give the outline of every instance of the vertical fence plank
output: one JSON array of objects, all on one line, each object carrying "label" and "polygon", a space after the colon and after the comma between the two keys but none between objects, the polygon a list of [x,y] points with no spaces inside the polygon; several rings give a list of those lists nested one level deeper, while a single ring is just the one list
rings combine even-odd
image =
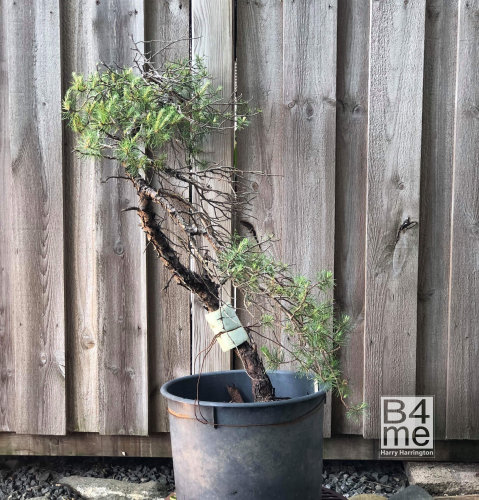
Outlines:
[{"label": "vertical fence plank", "polygon": [[417,223],[419,215],[419,203],[421,124],[425,6],[425,1],[406,2],[396,0],[389,2],[371,2],[371,20],[369,106],[368,174],[367,216],[365,336],[364,365],[364,392],[369,408],[364,417],[364,437],[378,437],[380,395],[401,395],[414,394],[416,386],[416,349],[418,249],[418,227],[401,232],[397,241],[398,229],[408,217]]},{"label": "vertical fence plank", "polygon": [[[240,0],[237,5],[237,79],[238,93],[253,107],[262,111],[252,118],[250,126],[237,134],[237,168],[245,173],[243,179],[246,189],[256,196],[244,212],[238,215],[236,226],[238,233],[247,236],[253,233],[263,237],[273,235],[275,239],[281,240],[282,226],[282,192],[283,182],[282,143],[283,131],[282,116],[283,112],[282,85],[283,58],[282,45],[282,3],[275,0],[270,0],[262,3]],[[255,342],[260,346],[277,347],[271,342],[256,335]],[[248,312],[239,311],[239,315],[245,324],[254,322]],[[281,258],[280,243],[273,242],[271,249],[277,258]],[[248,175],[248,171],[262,171],[267,176]]]},{"label": "vertical fence plank", "polygon": [[[162,432],[168,430],[168,422],[167,403],[160,393],[160,386],[169,379],[189,374],[191,369],[190,358],[191,343],[190,328],[190,294],[183,288],[172,282],[166,291],[162,289],[170,280],[170,273],[166,271],[154,251],[150,246],[147,253],[148,298],[149,415],[149,432]],[[172,0],[168,2],[146,2],[145,7],[146,40],[158,40],[149,46],[152,53],[166,46],[169,42],[178,41],[170,46],[168,50],[158,55],[155,60],[157,64],[189,57],[189,1],[181,0]],[[167,218],[165,222],[169,230],[175,233],[172,222]]]},{"label": "vertical fence plank", "polygon": [[[283,253],[285,261],[295,265],[296,270],[312,278],[321,269],[334,270],[334,225],[335,146],[336,100],[336,62],[337,6],[335,1],[323,2],[296,2],[292,0],[284,0],[283,5],[283,54],[284,59],[283,76],[284,136],[283,143],[284,181],[283,220]],[[330,400],[326,406],[324,436],[330,436]]]},{"label": "vertical fence plank", "polygon": [[[75,146],[74,135],[64,123],[65,148],[64,152],[65,206],[65,262],[66,287],[67,363],[68,368],[67,387],[68,408],[67,423],[69,431],[84,432],[98,432],[98,323],[96,281],[95,215],[96,206],[95,195],[98,180],[95,176],[96,161],[81,159],[72,151]],[[63,86],[65,90],[70,85],[73,72],[87,74],[95,71],[98,60],[98,41],[95,37],[93,23],[97,6],[92,2],[81,5],[76,2],[63,2],[62,7],[62,52]]]},{"label": "vertical fence plank", "polygon": [[[226,100],[230,100],[233,92],[233,0],[191,0],[192,18],[193,55],[204,57],[210,75],[214,78],[213,85],[217,87],[222,86],[222,94]],[[214,345],[201,367],[200,365],[204,356],[203,352],[210,344],[213,338],[212,333],[204,317],[204,309],[197,299],[193,296],[192,313],[192,368],[194,372],[205,371],[225,370],[231,368],[231,352],[223,353],[218,345]],[[208,159],[230,167],[233,163],[233,132],[226,131],[211,138],[204,146]]]},{"label": "vertical fence plank", "polygon": [[456,118],[454,161],[451,261],[450,304],[448,356],[446,434],[447,439],[479,439],[479,421],[477,413],[479,406],[479,337],[478,333],[479,313],[479,185],[477,181],[479,177],[479,52],[479,0],[461,0],[459,5],[458,44],[457,60],[460,64],[457,71]]},{"label": "vertical fence plank", "polygon": [[10,156],[8,115],[9,111],[8,100],[8,79],[6,0],[0,0],[0,193],[2,193],[2,200],[0,204],[0,432],[14,431],[15,388],[14,383],[14,339],[12,333],[10,292],[11,258],[11,229],[12,223],[10,207],[11,200],[10,195]]},{"label": "vertical fence plank", "polygon": [[[351,393],[348,404],[357,404],[363,401],[363,354],[364,332],[365,232],[367,161],[368,60],[369,42],[369,10],[370,0],[347,0],[338,2],[338,41],[336,155],[335,274],[336,283],[335,300],[341,312],[350,315],[351,325],[347,343],[343,348],[341,354],[344,377],[348,379]],[[333,432],[348,434],[362,434],[362,421],[346,417],[345,406],[339,401],[335,399],[333,409]]]},{"label": "vertical fence plank", "polygon": [[13,325],[15,340],[16,403],[16,429],[17,433],[42,434],[65,434],[64,306],[62,140],[61,109],[60,38],[59,2],[55,0],[42,0],[31,4],[20,2],[9,2],[7,11],[8,27],[8,68],[9,72],[11,173],[12,177],[12,213],[16,219],[13,225],[13,271],[12,275]]},{"label": "vertical fence plank", "polygon": [[456,64],[457,18],[458,4],[447,0],[428,0],[426,6],[422,144],[419,251],[417,355],[417,394],[433,394],[435,398],[435,438],[444,439],[445,433],[447,364],[448,306],[449,277],[453,150],[454,146],[454,119]]},{"label": "vertical fence plank", "polygon": [[[131,185],[122,180],[112,179],[102,183],[99,178],[105,179],[110,176],[121,175],[122,168],[118,163],[104,160],[97,176],[97,208],[96,221],[98,317],[100,341],[99,358],[99,426],[101,434],[148,434],[147,322],[146,317],[146,265],[145,238],[140,228],[135,211],[121,212],[126,208],[133,206],[137,203],[137,197]],[[139,0],[121,0],[113,3],[97,1],[93,21],[94,35],[98,45],[98,60],[108,64],[131,65],[133,57],[131,36],[136,42],[144,39],[144,24],[143,2]]]}]

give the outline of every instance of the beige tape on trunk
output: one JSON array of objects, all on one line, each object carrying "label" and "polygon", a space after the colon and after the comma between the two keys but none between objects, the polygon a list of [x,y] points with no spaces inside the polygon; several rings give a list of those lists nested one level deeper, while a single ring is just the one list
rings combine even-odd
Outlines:
[{"label": "beige tape on trunk", "polygon": [[212,330],[215,335],[222,334],[217,337],[217,340],[222,350],[225,352],[234,348],[240,345],[249,339],[246,331],[243,327],[237,315],[235,310],[231,305],[225,304],[215,311],[206,313],[205,317]]}]

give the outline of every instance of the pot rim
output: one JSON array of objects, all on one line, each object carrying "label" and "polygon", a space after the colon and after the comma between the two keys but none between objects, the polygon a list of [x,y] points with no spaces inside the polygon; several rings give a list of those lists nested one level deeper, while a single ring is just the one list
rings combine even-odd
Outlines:
[{"label": "pot rim", "polygon": [[[246,373],[245,370],[232,370],[209,372],[198,374],[184,376],[173,379],[163,384],[160,390],[162,396],[169,400],[190,405],[197,405],[210,407],[233,408],[249,408],[256,407],[260,408],[281,406],[321,398],[325,401],[327,389],[324,384],[319,386],[318,391],[302,396],[294,397],[286,400],[282,400],[266,402],[258,402],[236,403],[232,404],[228,402],[218,402],[189,399],[177,396],[169,392],[170,386],[180,380],[192,379],[209,375],[218,375],[234,373]],[[302,377],[306,377],[295,372],[283,370],[272,371],[266,373],[283,374],[288,374]]]}]

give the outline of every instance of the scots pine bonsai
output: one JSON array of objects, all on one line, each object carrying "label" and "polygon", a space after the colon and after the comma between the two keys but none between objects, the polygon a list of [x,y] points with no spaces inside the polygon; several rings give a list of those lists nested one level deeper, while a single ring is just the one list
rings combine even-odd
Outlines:
[{"label": "scots pine bonsai", "polygon": [[[247,210],[252,195],[245,179],[262,172],[240,172],[233,166],[210,162],[203,149],[206,138],[229,129],[239,131],[246,126],[254,113],[239,99],[223,100],[220,88],[215,88],[201,58],[180,60],[155,66],[149,58],[137,50],[134,68],[102,66],[101,70],[87,76],[75,74],[63,102],[64,117],[77,137],[76,152],[84,157],[112,160],[121,163],[121,178],[133,185],[138,196],[136,211],[148,241],[178,284],[193,292],[203,304],[214,333],[213,340],[219,338],[224,349],[235,348],[252,382],[254,401],[274,401],[275,394],[254,340],[254,334],[269,338],[274,349],[262,347],[261,351],[270,368],[293,362],[296,369],[333,388],[344,403],[349,386],[340,374],[338,354],[346,333],[348,318],[335,316],[332,301],[320,299],[333,285],[332,272],[321,272],[315,281],[294,273],[290,266],[274,258],[267,247],[271,238],[241,237],[228,230],[233,213]],[[251,318],[248,324],[240,325],[227,290],[232,286],[241,292],[243,316]],[[174,224],[165,224],[168,217]]]}]

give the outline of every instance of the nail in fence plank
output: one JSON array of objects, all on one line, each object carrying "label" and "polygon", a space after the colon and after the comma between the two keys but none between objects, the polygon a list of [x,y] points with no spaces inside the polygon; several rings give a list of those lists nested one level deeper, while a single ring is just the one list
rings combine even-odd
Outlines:
[{"label": "nail in fence plank", "polygon": [[[357,404],[363,402],[364,296],[365,272],[365,247],[366,231],[365,227],[367,172],[367,139],[369,24],[369,12],[370,0],[345,0],[338,3],[338,38],[336,150],[335,255],[335,300],[341,313],[349,314],[351,321],[347,342],[342,348],[341,357],[344,376],[348,379],[350,390],[349,404]],[[362,419],[347,418],[345,406],[336,398],[333,402],[333,433],[346,434],[362,434]]]},{"label": "nail in fence plank", "polygon": [[479,377],[479,337],[478,333],[479,313],[479,145],[479,53],[479,0],[461,0],[459,5],[458,42],[457,59],[460,63],[458,69],[456,95],[456,120],[454,162],[451,258],[450,307],[449,329],[447,391],[446,434],[447,439],[479,439],[479,421],[478,417],[479,399],[478,381]]},{"label": "nail in fence plank", "polygon": [[432,0],[427,3],[426,11],[425,38],[422,144],[419,249],[418,303],[417,355],[417,393],[425,395],[434,395],[435,412],[434,416],[435,439],[445,438],[447,367],[447,346],[449,307],[449,287],[452,178],[454,146],[454,119],[456,72],[457,25],[458,3],[446,0]]},{"label": "nail in fence plank", "polygon": [[10,277],[12,270],[11,249],[12,235],[11,231],[12,223],[10,207],[11,200],[10,193],[10,179],[11,173],[10,164],[8,108],[8,78],[6,1],[0,0],[0,7],[0,191],[2,199],[0,203],[0,432],[15,431],[15,417],[14,412],[15,408],[14,349],[14,338],[12,332],[10,291],[11,287]]},{"label": "nail in fence plank", "polygon": [[[160,386],[170,379],[190,374],[191,369],[190,302],[190,293],[172,281],[165,292],[163,289],[171,279],[171,274],[166,271],[150,245],[147,252],[148,286],[148,333],[149,397],[149,432],[160,432],[169,430],[168,422],[167,403],[160,393]],[[172,0],[168,2],[145,2],[146,40],[158,40],[150,45],[150,50],[154,52],[166,46],[169,42],[178,41],[170,46],[167,51],[161,53],[154,59],[157,64],[180,59],[189,58],[189,17],[190,13],[189,2],[184,0]],[[165,223],[169,229],[173,230],[173,223],[167,218]]]},{"label": "nail in fence plank", "polygon": [[421,142],[421,129],[425,1],[405,2],[401,0],[394,0],[389,2],[371,2],[371,36],[370,45],[368,171],[366,267],[365,342],[364,357],[364,395],[369,407],[364,416],[364,437],[378,437],[380,420],[380,395],[414,395],[416,388],[416,334],[417,318],[418,226],[401,232],[397,241],[398,229],[406,219],[417,222],[419,215],[419,197]]},{"label": "nail in fence plank", "polygon": [[65,405],[65,357],[64,338],[65,333],[64,302],[62,133],[61,112],[60,34],[59,2],[55,0],[41,0],[36,2],[8,2],[6,15],[8,20],[8,39],[9,115],[12,189],[12,213],[15,217],[13,228],[13,268],[11,278],[12,319],[15,342],[16,406],[16,433],[59,435],[65,433],[66,424]]},{"label": "nail in fence plank", "polygon": [[[146,264],[145,237],[139,226],[139,219],[134,211],[122,212],[122,210],[137,205],[137,196],[132,186],[122,179],[112,179],[102,183],[100,179],[122,174],[122,168],[119,163],[103,160],[96,176],[96,249],[99,351],[99,430],[101,434],[127,434],[142,435],[148,433],[147,323],[146,314]],[[143,2],[136,0],[120,0],[115,3],[115,9],[107,2],[96,2],[92,22],[98,59],[106,64],[132,66],[133,57],[131,36],[136,41],[144,40],[144,21]]]},{"label": "nail in fence plank", "polygon": [[[214,78],[213,87],[222,86],[222,94],[225,100],[230,100],[233,93],[233,0],[191,0],[192,17],[193,57],[198,56],[204,57],[210,75]],[[204,355],[203,351],[207,349],[213,339],[213,335],[204,317],[204,309],[194,295],[192,307],[192,369],[194,373],[229,369],[231,365],[231,352],[223,353],[218,345],[214,345],[201,366]],[[225,131],[220,134],[216,134],[207,141],[204,146],[208,159],[226,166],[233,166],[233,131]],[[223,290],[226,302],[229,290]],[[215,181],[222,184],[220,188],[225,189],[224,181]]]},{"label": "nail in fence plank", "polygon": [[[334,225],[336,94],[336,48],[337,26],[337,2],[298,2],[286,0],[283,4],[283,95],[284,119],[283,160],[284,165],[283,192],[284,197],[282,241],[284,261],[294,264],[297,271],[313,279],[321,269],[334,270]],[[324,425],[324,436],[330,436],[331,414],[330,399],[326,406]]]}]

